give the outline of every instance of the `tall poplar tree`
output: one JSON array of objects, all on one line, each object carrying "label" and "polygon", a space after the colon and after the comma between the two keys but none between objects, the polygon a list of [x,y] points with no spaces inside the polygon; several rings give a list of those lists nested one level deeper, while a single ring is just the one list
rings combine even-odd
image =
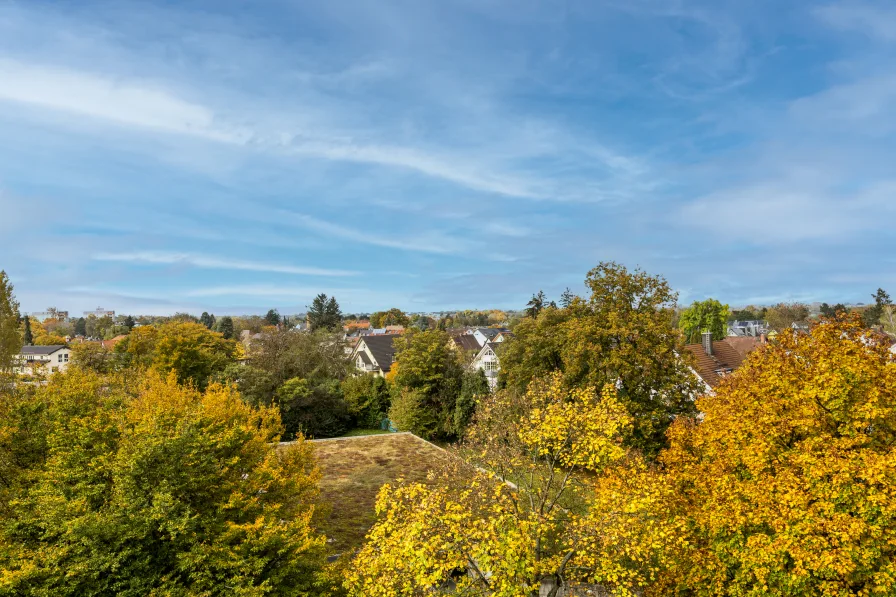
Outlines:
[{"label": "tall poplar tree", "polygon": [[0,373],[10,372],[17,356],[21,352],[22,341],[19,331],[18,321],[19,317],[19,305],[15,298],[13,286],[4,270],[0,270]]}]

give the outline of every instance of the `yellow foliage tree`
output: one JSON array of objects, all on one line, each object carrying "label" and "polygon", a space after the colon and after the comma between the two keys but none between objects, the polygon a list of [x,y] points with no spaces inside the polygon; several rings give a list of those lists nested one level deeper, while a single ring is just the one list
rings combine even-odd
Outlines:
[{"label": "yellow foliage tree", "polygon": [[318,473],[310,445],[301,439],[282,450],[275,445],[282,428],[276,408],[250,408],[232,388],[213,384],[204,392],[177,383],[176,375],[150,372],[136,384],[122,376],[101,376],[78,367],[55,377],[44,387],[15,390],[16,394],[0,393],[0,595],[173,595],[314,596],[326,594],[328,582],[323,570],[325,538],[313,529]]},{"label": "yellow foliage tree", "polygon": [[[680,419],[669,430],[670,446],[660,456],[663,472],[649,471],[638,489],[629,493],[610,491],[632,477],[633,469],[617,471],[598,493],[605,512],[637,508],[646,488],[654,488],[659,498],[648,504],[644,520],[672,520],[676,529],[675,549],[667,550],[651,594],[829,596],[896,594],[896,363],[887,346],[877,343],[854,317],[817,324],[809,334],[782,333],[777,342],[753,354],[743,367],[697,405],[704,414],[702,422]],[[636,543],[644,527],[614,529],[617,536],[627,531]]]},{"label": "yellow foliage tree", "polygon": [[347,577],[346,586],[353,595],[375,596],[418,595],[437,590],[453,580],[458,594],[503,597],[537,594],[543,581],[550,578],[558,587],[604,579],[604,562],[583,548],[594,534],[592,509],[595,473],[626,455],[620,437],[630,429],[631,419],[610,386],[599,392],[592,388],[569,389],[559,373],[534,381],[523,395],[508,389],[483,398],[466,440],[431,483],[382,488],[377,504],[379,519]]}]

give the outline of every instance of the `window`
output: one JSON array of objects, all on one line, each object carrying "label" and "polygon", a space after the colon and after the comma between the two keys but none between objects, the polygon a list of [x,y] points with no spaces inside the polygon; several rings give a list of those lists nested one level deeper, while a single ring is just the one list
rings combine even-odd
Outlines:
[{"label": "window", "polygon": [[66,353],[64,355],[64,362],[66,362],[66,364],[69,360],[69,355],[70,354]]},{"label": "window", "polygon": [[63,355],[60,353],[58,356],[58,361],[59,363],[63,362]]},{"label": "window", "polygon": [[487,371],[493,371],[498,370],[498,365],[497,361],[491,360],[486,360],[488,361],[484,361],[484,369]]}]

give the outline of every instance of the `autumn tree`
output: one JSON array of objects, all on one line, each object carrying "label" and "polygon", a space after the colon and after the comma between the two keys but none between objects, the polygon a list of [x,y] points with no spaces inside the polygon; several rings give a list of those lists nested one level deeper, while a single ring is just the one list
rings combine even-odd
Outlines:
[{"label": "autumn tree", "polygon": [[439,330],[423,331],[412,328],[401,336],[395,337],[393,341],[397,365],[394,380],[396,390],[389,416],[400,429],[411,431],[424,437],[450,437],[454,431],[454,414],[457,398],[461,387],[462,367],[459,354],[449,346],[450,338],[447,333]]},{"label": "autumn tree", "polygon": [[808,307],[804,304],[795,302],[791,303],[785,303],[781,302],[771,307],[767,310],[766,317],[769,327],[780,332],[790,327],[795,323],[803,323],[807,320],[809,313]]},{"label": "autumn tree", "polygon": [[10,373],[15,362],[15,360],[21,351],[22,341],[19,331],[19,305],[15,297],[13,286],[4,270],[0,270],[0,375]]},{"label": "autumn tree", "polygon": [[225,368],[233,359],[236,346],[234,342],[224,339],[221,334],[209,330],[199,323],[181,322],[167,322],[158,327],[144,326],[137,328],[123,340],[116,345],[115,350],[125,357],[125,362],[154,369],[166,374],[173,370],[181,383],[191,382],[201,388],[205,387],[211,377]]},{"label": "autumn tree", "polygon": [[500,597],[537,596],[544,580],[555,582],[553,595],[576,584],[605,580],[608,555],[583,548],[600,529],[592,517],[590,501],[596,474],[626,454],[619,441],[629,428],[630,418],[610,386],[598,393],[593,387],[570,390],[559,373],[542,380],[536,380],[525,393],[506,390],[484,397],[466,439],[429,485],[416,483],[382,488],[377,505],[378,521],[368,535],[368,541],[353,562],[346,584],[352,595],[377,596],[437,594],[453,581],[455,594]]},{"label": "autumn tree", "polygon": [[896,590],[896,460],[896,364],[886,344],[878,342],[853,318],[823,321],[806,334],[780,334],[777,342],[756,352],[713,393],[698,400],[703,422],[681,419],[669,429],[670,446],[662,455],[662,481],[676,497],[649,516],[681,520],[677,544],[688,547],[668,558],[651,594],[819,596],[864,595],[892,595]]},{"label": "autumn tree", "polygon": [[684,335],[686,343],[700,343],[702,333],[711,331],[713,340],[723,340],[727,335],[727,324],[729,312],[728,305],[724,305],[712,298],[701,301],[696,301],[681,313],[678,325]]},{"label": "autumn tree", "polygon": [[152,373],[136,386],[76,369],[42,387],[0,401],[0,566],[0,593],[7,595],[227,595],[314,596],[327,593],[323,572],[325,539],[312,527],[318,475],[310,445],[301,440],[283,449],[276,446],[281,427],[276,409],[250,409],[229,387],[211,386],[204,393],[178,384],[175,377]]},{"label": "autumn tree", "polygon": [[122,359],[120,358],[121,354],[107,349],[100,342],[82,342],[73,346],[71,351],[72,357],[72,366],[77,367],[100,374],[108,374],[118,369]]},{"label": "autumn tree", "polygon": [[392,308],[387,311],[374,312],[370,317],[370,325],[374,328],[382,328],[395,325],[406,326],[410,325],[410,320],[409,316],[398,308]]},{"label": "autumn tree", "polygon": [[560,370],[570,387],[616,385],[620,399],[633,418],[633,433],[627,438],[630,445],[655,455],[665,443],[665,430],[674,418],[695,413],[693,399],[701,390],[687,363],[680,355],[684,352],[680,335],[671,324],[677,298],[665,279],[637,270],[630,272],[621,265],[610,262],[601,264],[588,273],[586,284],[591,291],[589,299],[575,299],[567,309],[543,309],[536,318],[524,318],[515,328],[515,338],[503,344],[499,384],[523,391],[533,379]]},{"label": "autumn tree", "polygon": [[308,322],[312,330],[325,329],[333,331],[340,328],[342,319],[341,310],[338,303],[334,297],[328,297],[326,294],[322,293],[315,297],[308,309],[307,316]]}]

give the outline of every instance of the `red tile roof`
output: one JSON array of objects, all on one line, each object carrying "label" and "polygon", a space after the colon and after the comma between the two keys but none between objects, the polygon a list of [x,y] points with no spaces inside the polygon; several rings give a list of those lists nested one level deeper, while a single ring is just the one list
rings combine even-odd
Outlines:
[{"label": "red tile roof", "polygon": [[748,353],[760,346],[760,339],[751,337],[740,337],[734,338],[730,337],[723,340],[712,342],[712,355],[707,355],[702,344],[689,344],[684,347],[695,356],[695,369],[700,376],[710,387],[714,388],[718,386],[723,376],[732,372],[741,366]]}]

